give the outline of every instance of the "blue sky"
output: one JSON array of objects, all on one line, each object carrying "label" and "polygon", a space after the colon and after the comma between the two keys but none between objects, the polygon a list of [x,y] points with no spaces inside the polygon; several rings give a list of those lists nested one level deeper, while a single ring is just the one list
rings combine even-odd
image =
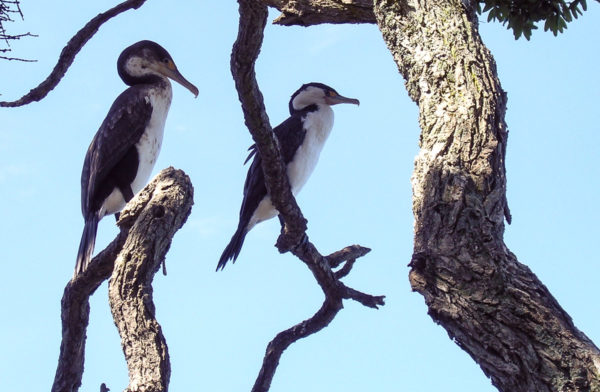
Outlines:
[{"label": "blue sky", "polygon": [[[0,109],[0,232],[4,281],[0,288],[0,305],[6,314],[0,332],[6,338],[0,362],[3,390],[48,390],[53,380],[60,342],[60,297],[72,273],[83,223],[80,211],[79,179],[85,150],[113,101],[124,87],[116,72],[116,59],[123,48],[143,38],[157,41],[169,51],[183,75],[201,89],[197,99],[177,84],[155,173],[170,165],[187,171],[195,185],[195,205],[186,226],[176,235],[167,259],[168,276],[156,275],[154,287],[157,316],[168,342],[172,365],[171,390],[250,391],[268,343],[276,333],[310,316],[321,305],[322,295],[307,268],[290,254],[279,255],[273,245],[279,232],[277,219],[258,225],[247,237],[238,262],[214,273],[217,260],[235,229],[247,167],[242,166],[251,140],[244,123],[228,65],[231,47],[237,32],[236,2],[149,0],[140,10],[128,12],[105,24],[84,48],[60,85],[44,100],[19,109]],[[322,81],[347,96],[361,99],[361,106],[336,106],[336,123],[315,172],[297,199],[309,223],[309,237],[324,255],[356,242],[373,249],[344,281],[358,290],[387,296],[386,306],[375,311],[350,302],[326,330],[296,343],[283,354],[271,391],[495,391],[476,364],[429,318],[422,296],[411,292],[407,277],[412,248],[411,174],[419,136],[417,107],[407,96],[403,81],[375,25],[288,27],[268,26],[256,72],[273,126],[286,119],[289,96],[304,82]],[[501,83],[508,96],[507,121],[510,133],[507,154],[508,200],[514,218],[504,237],[509,248],[540,277],[580,328],[595,342],[600,342],[597,265],[599,164],[597,149],[600,127],[597,121],[600,5],[589,1],[589,10],[559,38],[537,30],[530,41],[514,41],[511,33],[498,24],[480,23],[481,35],[496,59]],[[107,0],[74,4],[64,1],[23,1],[24,21],[9,26],[16,32],[27,31],[40,35],[13,44],[14,55],[39,60],[35,63],[0,62],[2,100],[17,99],[46,77],[68,39],[94,15],[117,4]],[[97,391],[101,381],[117,392],[127,386],[127,369],[108,307],[106,283],[93,295],[82,391]],[[117,234],[112,217],[100,222],[97,252]]]}]

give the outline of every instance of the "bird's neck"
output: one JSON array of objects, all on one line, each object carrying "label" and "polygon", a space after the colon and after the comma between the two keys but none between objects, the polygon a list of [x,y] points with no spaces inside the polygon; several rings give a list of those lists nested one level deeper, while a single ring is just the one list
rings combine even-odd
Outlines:
[{"label": "bird's neck", "polygon": [[119,72],[119,74],[122,79],[127,86],[132,86],[142,84],[153,84],[158,85],[165,84],[170,85],[169,80],[161,76],[153,74],[149,74],[141,76],[134,76],[127,73],[123,73]]},{"label": "bird's neck", "polygon": [[306,113],[304,127],[309,133],[309,137],[314,139],[320,145],[324,144],[332,129],[334,120],[334,113],[332,109],[329,105],[315,104],[316,110],[313,110]]}]

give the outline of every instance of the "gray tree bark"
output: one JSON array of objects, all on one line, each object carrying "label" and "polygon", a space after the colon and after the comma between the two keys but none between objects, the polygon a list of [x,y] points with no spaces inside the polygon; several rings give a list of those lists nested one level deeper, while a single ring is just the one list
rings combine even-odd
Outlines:
[{"label": "gray tree bark", "polygon": [[136,197],[137,201],[121,213],[119,225],[131,225],[130,233],[116,260],[109,283],[109,302],[114,321],[121,337],[122,346],[129,371],[129,385],[125,391],[130,392],[139,391],[152,392],[167,391],[170,377],[170,365],[167,345],[160,326],[155,316],[152,283],[154,275],[165,261],[173,236],[183,225],[191,212],[193,201],[193,187],[188,177],[183,172],[168,168]]},{"label": "gray tree bark", "polygon": [[182,171],[169,168],[160,172],[122,211],[118,225],[121,230],[116,239],[103,251],[93,258],[87,269],[68,283],[65,289],[61,305],[62,339],[56,375],[52,388],[53,392],[74,392],[80,388],[83,373],[86,333],[89,317],[89,298],[103,281],[112,275],[109,285],[109,299],[114,320],[118,328],[129,370],[130,385],[126,391],[167,391],[170,373],[167,347],[159,325],[155,318],[151,282],[169,248],[174,235],[182,226],[191,212],[193,201],[193,187],[188,177]]},{"label": "gray tree bark", "polygon": [[[412,288],[424,296],[431,317],[448,331],[450,337],[475,360],[500,391],[600,391],[600,351],[573,323],[571,319],[536,276],[511,253],[503,242],[504,218],[510,223],[510,215],[506,199],[506,177],[504,163],[508,131],[504,120],[506,99],[497,76],[494,60],[479,36],[474,4],[458,0],[411,0],[407,1],[375,0],[372,11],[385,41],[406,83],[409,95],[419,106],[421,131],[420,148],[412,178],[415,225],[414,250],[409,277]],[[263,0],[283,11],[276,23],[307,25],[319,23],[362,22],[369,17],[354,18],[347,16],[365,3],[360,0],[341,1],[319,0],[292,1]],[[349,9],[345,14],[338,11],[345,3]]]}]

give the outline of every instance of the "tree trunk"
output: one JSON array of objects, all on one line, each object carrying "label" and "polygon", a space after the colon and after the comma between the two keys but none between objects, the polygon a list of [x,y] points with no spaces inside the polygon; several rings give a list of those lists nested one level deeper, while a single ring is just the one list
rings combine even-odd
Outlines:
[{"label": "tree trunk", "polygon": [[409,96],[419,105],[421,130],[420,147],[412,180],[415,223],[414,251],[409,278],[413,289],[424,296],[431,317],[445,328],[456,343],[471,355],[501,391],[600,391],[600,353],[591,341],[574,326],[570,318],[535,275],[508,250],[503,241],[504,219],[511,222],[506,200],[505,153],[508,132],[504,121],[506,97],[500,86],[492,56],[482,43],[478,31],[475,11],[465,1],[413,0],[407,2],[376,0],[374,10],[378,25],[406,83]]}]

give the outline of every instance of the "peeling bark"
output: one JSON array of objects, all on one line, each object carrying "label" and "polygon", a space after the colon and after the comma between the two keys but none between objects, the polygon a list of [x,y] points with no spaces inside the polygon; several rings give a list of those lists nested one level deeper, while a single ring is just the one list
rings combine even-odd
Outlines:
[{"label": "peeling bark", "polygon": [[273,22],[282,25],[294,25],[307,26],[325,23],[376,23],[375,16],[373,12],[373,4],[372,0],[323,0],[319,1],[303,0],[289,1],[291,0],[263,0],[264,5],[265,4],[276,8],[283,13]]}]

